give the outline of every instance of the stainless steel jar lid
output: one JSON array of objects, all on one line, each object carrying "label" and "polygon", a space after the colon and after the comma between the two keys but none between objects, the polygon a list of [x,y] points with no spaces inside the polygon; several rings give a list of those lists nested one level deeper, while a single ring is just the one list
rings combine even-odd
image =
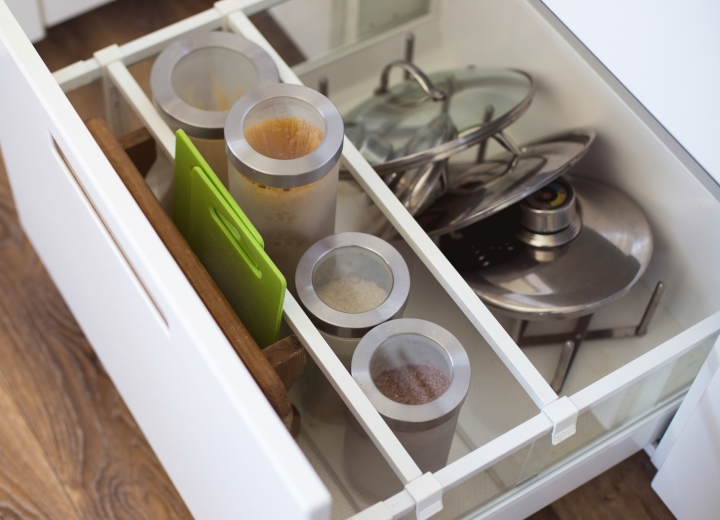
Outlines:
[{"label": "stainless steel jar lid", "polygon": [[[404,310],[410,290],[410,276],[406,263],[396,249],[382,239],[363,233],[345,232],[329,236],[310,247],[302,257],[296,271],[296,288],[301,305],[305,308],[314,324],[321,330],[335,336],[347,338],[361,338],[372,328],[397,316]],[[343,299],[343,305],[338,305],[330,299],[331,295],[324,291],[326,287],[339,291],[344,290],[342,285],[332,286],[339,279],[341,283],[372,282],[377,288],[372,285],[366,288],[375,290],[369,293],[355,293],[372,298],[379,289],[388,294],[373,301],[380,303],[367,310],[357,307],[360,312],[349,312],[347,296],[340,292],[336,296]]]},{"label": "stainless steel jar lid", "polygon": [[262,85],[278,83],[279,77],[277,68],[271,56],[257,45],[237,34],[225,32],[199,32],[183,38],[166,47],[158,57],[152,68],[150,83],[154,103],[163,117],[171,127],[182,129],[190,136],[209,139],[222,139],[224,135],[224,126],[229,110],[204,110],[190,104],[180,96],[173,84],[174,74],[182,61],[196,51],[218,49],[237,54],[233,59],[249,61],[253,69],[253,78],[248,79],[247,91]]},{"label": "stainless steel jar lid", "polygon": [[[451,418],[463,404],[469,389],[471,370],[469,359],[466,352],[458,340],[448,331],[434,323],[417,319],[398,319],[381,324],[366,334],[357,346],[352,359],[351,372],[354,379],[389,426],[396,431],[425,431],[442,424]],[[399,403],[386,396],[377,388],[375,381],[379,372],[409,364],[427,364],[438,368],[450,381],[446,391],[434,400],[424,404],[412,405]]]},{"label": "stainless steel jar lid", "polygon": [[[244,96],[232,107],[225,123],[226,150],[230,162],[242,175],[261,185],[278,188],[291,188],[307,185],[322,178],[337,164],[342,151],[344,132],[342,117],[332,102],[321,94],[311,89],[300,85],[286,84],[273,84],[255,89]],[[322,124],[324,135],[319,146],[307,155],[294,159],[287,160],[270,158],[256,151],[247,141],[244,132],[248,127],[268,117],[276,117],[286,111],[289,115],[295,115],[298,111],[305,114],[310,122]]]}]

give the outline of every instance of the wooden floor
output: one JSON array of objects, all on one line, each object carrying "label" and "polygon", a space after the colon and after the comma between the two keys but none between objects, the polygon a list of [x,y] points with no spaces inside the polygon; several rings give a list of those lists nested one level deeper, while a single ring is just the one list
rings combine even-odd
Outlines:
[{"label": "wooden floor", "polygon": [[[0,159],[0,519],[145,519],[192,518],[114,387],[19,226],[4,168]],[[114,43],[123,43],[212,6],[212,0],[119,0],[50,30],[47,39],[35,46],[51,71],[91,56],[93,51]],[[532,520],[671,519],[671,515],[649,486],[654,470],[644,453],[639,453],[532,516]],[[297,63],[304,58],[267,14],[253,18],[290,63]]]}]

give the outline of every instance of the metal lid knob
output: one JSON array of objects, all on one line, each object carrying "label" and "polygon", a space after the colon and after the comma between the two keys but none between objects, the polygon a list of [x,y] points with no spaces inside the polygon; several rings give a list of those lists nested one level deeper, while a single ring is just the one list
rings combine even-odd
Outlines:
[{"label": "metal lid knob", "polygon": [[520,203],[522,228],[517,237],[525,243],[532,246],[542,248],[558,247],[569,242],[579,234],[582,226],[581,219],[578,213],[575,193],[571,185],[561,178],[542,188],[525,199]]}]

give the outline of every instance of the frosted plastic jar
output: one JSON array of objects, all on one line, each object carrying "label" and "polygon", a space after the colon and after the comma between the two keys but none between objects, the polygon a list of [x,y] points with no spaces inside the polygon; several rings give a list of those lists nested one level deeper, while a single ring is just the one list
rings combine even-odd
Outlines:
[{"label": "frosted plastic jar", "polygon": [[[314,244],[303,256],[298,266],[295,277],[298,299],[312,321],[343,364],[350,371],[352,356],[361,338],[374,327],[384,322],[401,316],[406,306],[410,287],[409,271],[403,258],[390,244],[375,236],[354,232],[346,232],[330,236]],[[315,416],[324,419],[331,418],[343,410],[342,403],[323,375],[317,373],[303,401],[306,409]]]},{"label": "frosted plastic jar", "polygon": [[339,164],[344,135],[342,119],[337,109],[326,97],[307,87],[289,84],[275,84],[258,88],[245,95],[233,106],[226,121],[225,132],[230,192],[264,239],[265,250],[286,278],[289,290],[294,291],[295,270],[302,256],[311,245],[334,232]]},{"label": "frosted plastic jar", "polygon": [[[422,472],[436,472],[446,465],[460,410],[469,390],[471,370],[468,356],[461,344],[450,332],[431,322],[415,319],[399,319],[384,323],[366,334],[355,349],[351,367],[352,376],[416,463]],[[390,491],[402,487],[361,426],[351,418],[346,428],[345,441],[346,468],[351,479],[360,492],[372,499],[385,499]]]},{"label": "frosted plastic jar", "polygon": [[151,76],[151,89],[154,103],[169,126],[175,130],[182,128],[227,188],[227,157],[225,151],[224,130],[225,120],[232,105],[246,93],[260,85],[278,83],[279,79],[277,68],[271,57],[260,47],[237,34],[225,32],[205,32],[186,36],[166,47],[153,65]]}]

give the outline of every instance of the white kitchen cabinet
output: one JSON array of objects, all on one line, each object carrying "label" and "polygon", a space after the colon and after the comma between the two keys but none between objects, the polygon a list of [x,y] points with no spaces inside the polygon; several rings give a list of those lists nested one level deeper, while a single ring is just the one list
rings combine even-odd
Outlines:
[{"label": "white kitchen cabinet", "polygon": [[91,10],[100,6],[108,3],[113,0],[41,0],[46,26],[50,27]]},{"label": "white kitchen cabinet", "polygon": [[17,20],[29,39],[33,42],[41,41],[45,36],[45,29],[82,14],[95,8],[108,3],[113,0],[7,0],[7,5],[14,16]]},{"label": "white kitchen cabinet", "polygon": [[46,25],[42,17],[40,4],[35,0],[7,0],[7,4],[15,18],[25,32],[27,36],[33,43],[41,40],[45,37],[45,29]]},{"label": "white kitchen cabinet", "polygon": [[651,460],[660,468],[652,482],[653,488],[679,520],[712,520],[717,517],[720,510],[720,497],[717,493],[717,484],[720,480],[720,370],[720,345],[716,344],[654,454]]},{"label": "white kitchen cabinet", "polygon": [[[442,509],[433,518],[523,518],[660,437],[720,333],[720,226],[720,187],[546,5],[536,0],[449,0],[433,2],[429,14],[289,70],[242,12],[258,8],[246,2],[225,0],[212,9],[127,44],[103,50],[90,59],[50,74],[4,5],[0,2],[0,142],[23,227],[183,498],[196,518],[395,518]],[[636,324],[653,285],[661,279],[668,288],[646,337],[583,344],[560,397],[548,385],[560,347],[521,349],[347,139],[342,160],[356,180],[339,189],[340,228],[360,226],[359,215],[382,212],[403,237],[397,244],[411,269],[412,287],[406,316],[429,319],[450,330],[466,346],[473,370],[470,393],[463,407],[447,467],[423,476],[290,294],[286,297],[284,318],[373,441],[383,459],[397,477],[399,491],[374,504],[356,493],[345,472],[343,452],[344,421],[321,423],[304,414],[302,432],[296,443],[285,429],[91,137],[64,94],[101,80],[110,123],[118,133],[131,129],[133,118],[148,127],[168,160],[174,155],[174,137],[127,67],[153,57],[170,42],[189,31],[222,29],[239,32],[267,49],[278,62],[282,81],[315,85],[322,76],[329,78],[330,97],[343,112],[373,92],[381,69],[390,59],[402,57],[405,32],[416,34],[415,62],[429,71],[470,65],[512,67],[529,71],[539,87],[529,112],[507,131],[520,142],[576,127],[593,127],[600,137],[577,170],[616,186],[633,196],[649,218],[655,239],[655,254],[648,270],[632,292],[595,316],[598,327]]]}]

